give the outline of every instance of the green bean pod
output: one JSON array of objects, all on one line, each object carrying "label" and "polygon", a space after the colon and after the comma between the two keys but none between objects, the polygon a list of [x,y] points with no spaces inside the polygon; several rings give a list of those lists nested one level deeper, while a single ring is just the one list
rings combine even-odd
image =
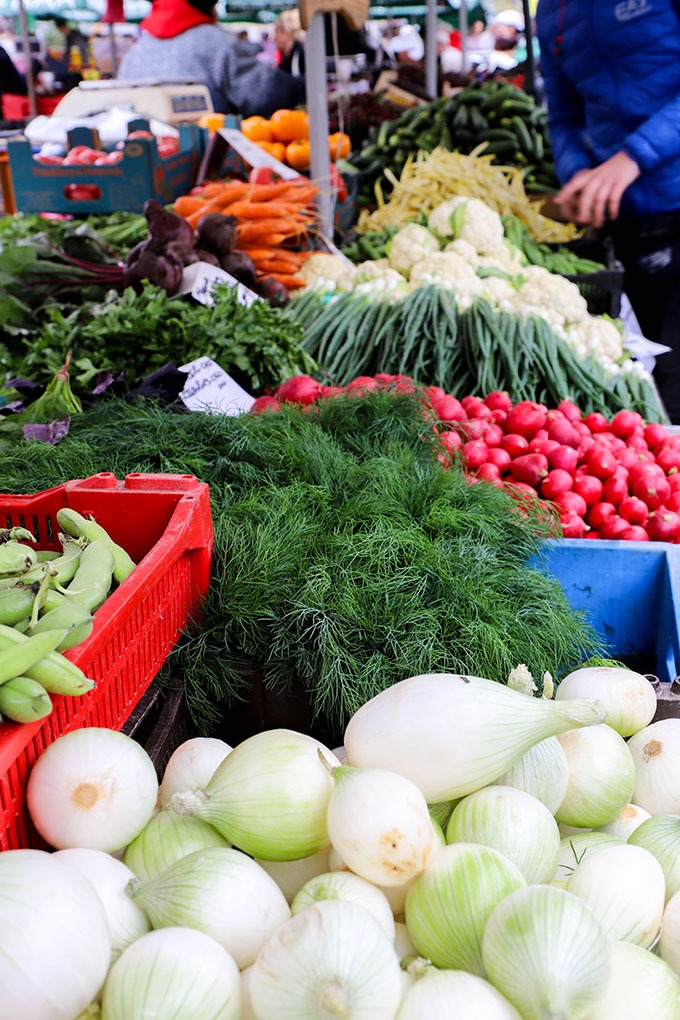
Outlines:
[{"label": "green bean pod", "polygon": [[50,652],[54,651],[59,643],[63,640],[66,634],[65,630],[59,631],[50,631],[23,639],[20,643],[12,647],[0,651],[0,685],[15,677],[23,675],[37,662]]},{"label": "green bean pod", "polygon": [[14,626],[24,620],[29,618],[33,610],[35,598],[35,592],[29,587],[17,587],[0,590],[0,623],[9,626]]},{"label": "green bean pod", "polygon": [[64,599],[63,604],[51,609],[43,614],[34,625],[29,628],[28,633],[32,635],[52,630],[66,630],[66,634],[63,640],[56,647],[56,651],[62,651],[75,646],[87,639],[92,631],[94,619],[88,608],[69,599]]},{"label": "green bean pod", "polygon": [[114,567],[113,576],[119,584],[126,579],[135,567],[135,563],[124,549],[112,540],[104,528],[93,520],[89,520],[71,508],[66,507],[57,511],[57,521],[65,533],[74,537],[83,538],[90,542],[100,541],[108,544],[112,553],[114,561]]},{"label": "green bean pod", "polygon": [[98,540],[93,540],[85,547],[81,554],[78,568],[68,589],[68,597],[75,602],[93,612],[104,602],[111,587],[114,568],[114,558],[109,543]]},{"label": "green bean pod", "polygon": [[36,553],[31,547],[12,540],[10,540],[0,545],[0,575],[22,575],[36,563]]},{"label": "green bean pod", "polygon": [[[93,680],[87,678],[81,669],[57,651],[50,651],[30,667],[25,669],[23,673],[41,683],[49,693],[75,696],[86,693],[96,686]],[[24,643],[30,639],[14,628],[0,625],[0,658],[4,652]]]},{"label": "green bean pod", "polygon": [[26,676],[18,676],[0,685],[0,713],[7,719],[20,723],[27,723],[37,721],[49,715],[52,710],[52,703],[48,693],[40,683]]}]

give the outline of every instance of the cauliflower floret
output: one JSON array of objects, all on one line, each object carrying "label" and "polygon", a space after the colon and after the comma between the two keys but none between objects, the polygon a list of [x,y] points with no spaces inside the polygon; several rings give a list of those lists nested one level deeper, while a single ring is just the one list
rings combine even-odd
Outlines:
[{"label": "cauliflower floret", "polygon": [[516,293],[510,281],[497,276],[489,276],[481,279],[481,296],[487,299],[503,311],[512,312],[514,309],[513,305],[515,294]]},{"label": "cauliflower floret", "polygon": [[355,266],[356,274],[364,279],[373,278],[382,275],[384,271],[397,272],[391,268],[388,258],[380,258],[382,259],[368,260],[360,263]]},{"label": "cauliflower floret", "polygon": [[454,252],[436,252],[414,265],[411,270],[410,281],[412,287],[434,284],[456,292],[456,298],[459,308],[464,309],[470,306],[474,298],[480,294],[482,282],[477,276],[473,267],[461,256]]},{"label": "cauliflower floret", "polygon": [[480,258],[475,249],[468,241],[461,237],[447,243],[443,249],[444,252],[456,252],[472,265],[477,267]]},{"label": "cauliflower floret", "polygon": [[551,273],[543,267],[529,266],[522,269],[523,281],[516,294],[515,303],[518,310],[536,314],[551,324],[555,323],[563,328],[566,323],[576,323],[587,320],[589,316],[586,301],[576,285],[557,274]]},{"label": "cauliflower floret", "polygon": [[599,360],[603,357],[615,362],[621,361],[625,355],[624,340],[622,335],[612,321],[600,316],[589,316],[586,320],[576,323],[569,331],[576,341],[583,342],[587,354],[591,354]]},{"label": "cauliflower floret", "polygon": [[415,223],[411,223],[399,230],[391,239],[388,249],[388,259],[391,266],[408,278],[412,265],[434,252],[438,252],[440,246],[436,237],[425,227]]},{"label": "cauliflower floret", "polygon": [[479,199],[456,196],[434,208],[428,216],[428,227],[442,237],[462,238],[472,246],[478,254],[488,255],[500,250],[504,240],[504,230],[502,221],[498,213]]},{"label": "cauliflower floret", "polygon": [[381,276],[377,276],[359,283],[354,289],[354,294],[363,294],[384,300],[395,301],[408,295],[409,291],[409,283],[403,276],[395,271],[391,271],[389,276],[385,274]]},{"label": "cauliflower floret", "polygon": [[337,281],[347,276],[348,272],[353,268],[347,259],[328,253],[315,252],[307,258],[298,271],[298,275],[310,285],[314,285],[318,281]]},{"label": "cauliflower floret", "polygon": [[477,258],[477,265],[485,267],[497,268],[514,278],[524,272],[525,267],[521,259],[521,254],[518,249],[509,242],[506,239],[499,250],[489,255],[479,255]]}]

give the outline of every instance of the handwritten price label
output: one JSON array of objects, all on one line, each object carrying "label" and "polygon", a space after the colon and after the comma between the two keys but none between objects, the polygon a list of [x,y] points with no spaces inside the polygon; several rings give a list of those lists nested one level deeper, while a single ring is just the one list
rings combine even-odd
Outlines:
[{"label": "handwritten price label", "polygon": [[212,294],[213,287],[220,282],[236,289],[237,300],[242,304],[248,307],[261,298],[257,294],[246,287],[230,274],[221,268],[205,262],[198,262],[185,267],[183,275],[182,285],[176,296],[181,296],[189,294],[197,301],[205,305],[212,305],[214,301]]},{"label": "handwritten price label", "polygon": [[180,367],[181,371],[187,372],[188,377],[180,396],[181,400],[188,409],[194,411],[209,411],[226,414],[237,415],[249,411],[254,402],[254,398],[244,390],[214,361],[208,357],[202,357]]}]

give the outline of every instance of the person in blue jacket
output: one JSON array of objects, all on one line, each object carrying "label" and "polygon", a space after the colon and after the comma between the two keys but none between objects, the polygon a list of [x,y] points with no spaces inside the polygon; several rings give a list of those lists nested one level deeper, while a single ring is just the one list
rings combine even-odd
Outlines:
[{"label": "person in blue jacket", "polygon": [[603,230],[613,238],[616,254],[625,267],[624,286],[644,335],[673,349],[658,358],[653,376],[672,423],[680,424],[680,0],[539,0],[536,17],[551,141],[561,189],[555,200],[569,219]]}]

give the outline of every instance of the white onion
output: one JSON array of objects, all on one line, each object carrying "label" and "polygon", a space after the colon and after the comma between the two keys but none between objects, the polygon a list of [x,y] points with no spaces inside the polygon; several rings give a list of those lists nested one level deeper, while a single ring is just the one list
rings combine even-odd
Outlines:
[{"label": "white onion", "polygon": [[478,677],[443,673],[418,675],[396,683],[369,700],[350,719],[343,738],[350,766],[385,768],[405,776],[417,785],[430,803],[461,797],[494,781],[511,767],[531,746],[548,737],[572,728],[603,722],[604,710],[593,701],[556,702],[543,698],[532,698],[492,681]]},{"label": "white onion", "polygon": [[130,898],[126,887],[135,874],[125,864],[103,851],[77,848],[70,848],[54,852],[52,856],[73,868],[91,883],[103,905],[109,927],[111,942],[111,963],[115,962],[125,948],[150,930],[151,925],[144,912]]},{"label": "white onion", "polygon": [[223,947],[207,935],[195,930],[178,926],[148,933],[126,949],[110,971],[104,987],[102,999],[102,1020],[230,1020],[241,1020],[241,987],[239,971],[234,961]]},{"label": "white onion", "polygon": [[598,831],[593,832],[589,831],[562,837],[557,867],[553,881],[557,884],[565,884],[575,868],[588,854],[596,853],[604,847],[612,845],[622,845],[625,841],[620,837]]},{"label": "white onion", "polygon": [[680,1015],[680,980],[668,964],[651,952],[631,943],[614,941],[610,945],[610,976],[604,991],[591,1006],[587,1016],[588,1020],[660,1020],[677,1020]]},{"label": "white onion", "polygon": [[628,838],[628,843],[644,848],[655,856],[663,870],[666,884],[666,900],[670,899],[680,888],[680,815],[659,815],[650,818],[640,825]]},{"label": "white onion", "polygon": [[228,841],[206,822],[189,815],[178,815],[167,809],[161,809],[150,820],[134,840],[129,844],[124,853],[123,860],[138,878],[146,880],[156,877],[181,858],[192,852],[210,847],[229,846]]},{"label": "white onion", "polygon": [[395,932],[394,943],[398,958],[402,961],[406,958],[417,957],[417,952],[416,948],[413,943],[405,923],[403,922],[395,922]]},{"label": "white onion", "polygon": [[425,869],[432,852],[434,838],[433,825],[424,796],[410,780],[389,770],[341,766],[333,769],[333,787],[327,808],[327,828],[331,843],[351,870],[368,881],[381,885],[401,886]]},{"label": "white onion", "polygon": [[676,974],[680,975],[680,891],[678,891],[670,899],[666,905],[662,921],[661,934],[658,949],[660,957],[674,970]]},{"label": "white onion", "polygon": [[179,814],[192,814],[210,823],[237,848],[257,858],[282,861],[299,859],[311,855],[329,844],[326,815],[333,782],[325,761],[332,767],[340,764],[325,746],[310,736],[287,729],[272,729],[256,734],[241,742],[220,764],[204,790],[174,794],[168,806]]},{"label": "white onion", "polygon": [[72,1020],[96,998],[103,984],[110,962],[111,944],[105,911],[92,885],[72,868],[45,851],[15,850],[0,853],[0,1020]]},{"label": "white onion", "polygon": [[131,895],[147,914],[155,929],[175,925],[196,928],[218,941],[233,957],[240,968],[251,964],[266,939],[290,917],[290,910],[284,896],[272,878],[254,861],[241,852],[231,848],[209,848],[183,857],[157,878],[144,882],[137,880],[131,883]]},{"label": "white onion", "polygon": [[405,918],[409,933],[420,955],[428,959],[438,968],[459,969],[484,976],[481,953],[482,934],[488,918],[496,905],[513,891],[526,884],[518,868],[498,851],[481,845],[458,843],[449,845],[438,852],[426,869],[411,885],[406,899]]},{"label": "white onion", "polygon": [[530,794],[542,802],[554,816],[565,795],[568,783],[568,767],[565,754],[557,737],[552,736],[530,747],[512,767],[496,780],[496,785],[513,786]]},{"label": "white onion", "polygon": [[402,984],[399,963],[395,950],[379,924],[363,907],[344,901],[328,899],[304,910],[278,929],[262,948],[249,974],[249,991],[252,1009],[257,1020],[318,1020],[322,1017],[342,1016],[346,1020],[393,1020],[402,995]]},{"label": "white onion", "polygon": [[635,779],[634,763],[625,740],[614,730],[604,724],[572,731],[557,736],[566,754],[569,772],[567,792],[555,815],[558,822],[584,828],[601,826],[612,820],[632,798]]},{"label": "white onion", "polygon": [[487,981],[477,976],[460,971],[429,968],[404,995],[395,1020],[427,1020],[437,1018],[477,1018],[485,1020],[521,1020],[520,1015],[507,999]]},{"label": "white onion", "polygon": [[538,885],[517,890],[501,901],[491,914],[483,935],[482,946],[483,963],[489,980],[519,1011],[525,1020],[545,1020],[549,1018],[584,1020],[591,1005],[604,989],[609,974],[609,943],[601,926],[587,906],[577,897],[561,889]]},{"label": "white onion", "polygon": [[651,817],[649,813],[637,805],[631,803],[626,805],[612,821],[598,828],[598,831],[612,834],[620,837],[627,841],[629,837],[642,822]]},{"label": "white onion", "polygon": [[632,800],[653,815],[680,814],[680,785],[677,780],[680,773],[680,718],[658,720],[632,736],[628,742],[628,747],[634,761],[636,778]]},{"label": "white onion", "polygon": [[170,757],[164,770],[157,797],[161,806],[166,806],[175,793],[204,788],[207,784],[217,768],[232,749],[230,745],[220,739],[211,737],[194,737],[185,741],[177,747]]},{"label": "white onion", "polygon": [[502,853],[518,867],[528,884],[548,882],[554,877],[560,849],[560,835],[556,821],[542,802],[524,791],[511,787],[492,785],[469,795],[460,801],[449,820],[446,835],[448,843],[478,843],[494,848]]},{"label": "white onion", "polygon": [[652,854],[640,847],[624,844],[600,848],[598,852],[584,858],[575,868],[566,884],[567,891],[576,895],[588,905],[610,938],[633,943],[649,949],[658,938],[665,901],[665,882],[661,866]]},{"label": "white onion", "polygon": [[585,667],[568,674],[561,682],[555,694],[556,701],[580,698],[592,698],[598,700],[604,707],[607,713],[606,723],[624,737],[628,737],[647,726],[654,717],[657,706],[656,690],[646,676],[622,667]]},{"label": "white onion", "polygon": [[49,845],[58,849],[72,847],[96,849],[112,852],[120,850],[136,837],[154,813],[158,790],[157,776],[151,758],[139,743],[121,732],[99,727],[83,727],[64,734],[47,747],[30,771],[27,787],[27,804],[31,818],[37,830]]},{"label": "white onion", "polygon": [[304,884],[291,903],[291,912],[293,916],[320,901],[335,899],[356,903],[368,910],[381,926],[390,940],[395,941],[395,922],[390,905],[383,892],[374,885],[353,873],[340,871],[327,873],[313,878]]},{"label": "white onion", "polygon": [[257,862],[275,881],[284,894],[289,904],[301,888],[310,879],[334,869],[330,865],[330,856],[332,849],[330,844],[315,853],[307,857],[292,861],[269,861],[257,858]]}]

